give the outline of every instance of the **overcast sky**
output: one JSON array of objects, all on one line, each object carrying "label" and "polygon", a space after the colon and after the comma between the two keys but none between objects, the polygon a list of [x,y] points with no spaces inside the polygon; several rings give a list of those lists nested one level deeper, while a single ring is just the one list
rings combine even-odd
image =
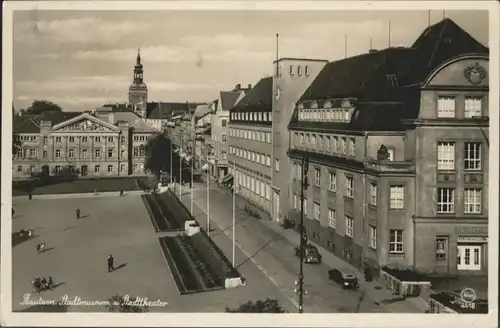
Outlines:
[{"label": "overcast sky", "polygon": [[[35,99],[51,100],[67,110],[85,110],[97,107],[105,103],[126,101],[138,47],[140,48],[144,69],[144,77],[149,90],[148,101],[210,101],[216,98],[218,91],[231,89],[235,84],[255,84],[260,78],[271,74],[276,53],[276,33],[280,34],[280,57],[302,57],[334,60],[344,58],[344,35],[348,34],[347,55],[351,56],[368,51],[371,37],[373,48],[381,49],[388,46],[388,22],[391,21],[391,44],[410,46],[428,24],[428,11],[383,12],[337,11],[294,12],[220,11],[128,11],[17,11],[14,15],[14,98],[16,109],[26,107]],[[484,11],[446,11],[446,16],[452,19],[483,44],[488,45],[488,13]],[[431,24],[441,21],[443,11],[431,11]]]}]

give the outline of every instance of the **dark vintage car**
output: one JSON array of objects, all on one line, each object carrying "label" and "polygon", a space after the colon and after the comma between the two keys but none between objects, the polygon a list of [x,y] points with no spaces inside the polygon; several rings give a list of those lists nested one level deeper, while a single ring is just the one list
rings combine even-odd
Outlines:
[{"label": "dark vintage car", "polygon": [[[307,244],[304,248],[304,255],[303,257],[304,263],[311,264],[320,264],[322,260],[322,259],[321,255],[316,247],[310,244]],[[299,257],[300,255],[300,247],[295,247],[295,256]]]},{"label": "dark vintage car", "polygon": [[342,288],[347,289],[351,289],[355,290],[359,288],[359,283],[357,278],[355,274],[351,272],[346,271],[342,271],[338,269],[330,269],[332,270],[328,270],[328,275],[329,279],[339,284]]}]

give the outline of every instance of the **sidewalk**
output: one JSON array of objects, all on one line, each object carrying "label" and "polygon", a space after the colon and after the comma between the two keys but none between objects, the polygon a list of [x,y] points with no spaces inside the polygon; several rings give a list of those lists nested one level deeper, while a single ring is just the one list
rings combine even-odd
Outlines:
[{"label": "sidewalk", "polygon": [[[358,270],[318,245],[316,245],[323,257],[324,264],[317,266],[304,266],[305,273],[307,282],[312,282],[311,286],[306,287],[311,291],[308,296],[318,312],[332,312],[331,306],[337,307],[337,312],[373,312],[422,313],[427,309],[425,303],[419,299],[398,300],[389,290],[383,288],[376,282],[368,283],[364,280],[364,276]],[[267,220],[259,220],[248,216],[244,211],[245,201],[237,196],[236,201],[236,218],[237,232],[236,243],[245,253],[254,254],[253,250],[259,246],[258,256],[253,256],[252,261],[256,261],[263,271],[267,271],[268,278],[273,279],[285,288],[296,278],[298,264],[292,250],[299,242],[298,234],[290,230],[284,230],[275,223]],[[210,191],[210,212],[211,220],[216,222],[220,229],[231,239],[232,215],[232,199],[231,194],[213,185]],[[326,277],[326,267],[331,268],[348,268],[357,274],[360,280],[361,289],[366,293],[359,299],[343,290],[332,290],[332,284]],[[205,215],[206,200],[198,193],[195,197],[195,202]],[[183,196],[182,200],[186,204],[191,201],[189,197]],[[326,309],[318,304],[329,306],[330,310]],[[296,298],[296,294],[289,297]],[[204,225],[203,220],[199,224]],[[282,292],[287,293],[283,288]]]}]

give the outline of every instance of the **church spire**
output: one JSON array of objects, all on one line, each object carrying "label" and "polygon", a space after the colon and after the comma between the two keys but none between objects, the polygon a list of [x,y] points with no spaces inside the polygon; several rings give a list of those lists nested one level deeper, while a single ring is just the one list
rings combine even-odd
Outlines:
[{"label": "church spire", "polygon": [[139,47],[138,50],[138,51],[136,63],[137,65],[141,65],[140,49]]}]

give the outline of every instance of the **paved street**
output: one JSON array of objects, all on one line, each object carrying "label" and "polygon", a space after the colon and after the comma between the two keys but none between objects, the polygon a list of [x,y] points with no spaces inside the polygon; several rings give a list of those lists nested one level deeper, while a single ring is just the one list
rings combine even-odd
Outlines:
[{"label": "paved street", "polygon": [[[298,275],[299,265],[297,258],[293,254],[293,248],[295,244],[290,241],[296,234],[290,231],[282,231],[271,222],[266,222],[250,217],[242,208],[243,204],[238,204],[236,212],[237,229],[236,236],[237,245],[242,249],[245,255],[241,257],[237,254],[236,264],[242,266],[249,262],[254,262],[274,285],[292,301],[296,303],[298,298],[292,290],[293,284]],[[328,265],[325,263],[320,265],[304,265],[305,285],[308,292],[304,300],[304,307],[306,312],[419,312],[423,312],[416,307],[408,304],[394,303],[389,306],[379,306],[374,303],[374,295],[378,301],[392,297],[389,291],[374,292],[373,286],[365,286],[366,293],[345,291],[327,279]],[[230,195],[214,186],[210,192],[210,208],[211,228],[216,230],[210,235],[230,259],[232,252],[230,245],[226,246],[221,240],[225,236],[230,239],[232,235],[232,204]],[[203,227],[206,223],[206,191],[195,188],[195,205],[194,215]],[[189,209],[190,203],[189,192],[183,196],[183,201]],[[321,251],[325,261],[331,256],[325,250]],[[343,261],[337,262],[343,265]]]},{"label": "paved street", "polygon": [[[160,299],[170,304],[163,308],[150,308],[150,312],[223,312],[226,306],[235,307],[244,302],[274,296],[290,311],[294,311],[294,307],[265,277],[257,267],[251,263],[242,268],[244,275],[252,278],[248,286],[236,289],[180,296],[177,291],[141,199],[139,195],[129,195],[124,197],[109,197],[46,199],[31,200],[19,199],[14,200],[15,216],[13,220],[13,233],[22,229],[32,228],[36,237],[13,247],[13,311],[26,310],[20,303],[23,295],[31,291],[31,280],[36,276],[53,276],[55,285],[63,283],[52,291],[42,293],[43,299],[58,300],[62,295],[67,295],[71,298],[77,296],[84,300],[105,300],[116,294],[145,297],[154,300]],[[99,306],[72,306],[66,311],[75,312],[101,312],[107,310]],[[106,257],[111,253],[115,257],[115,266],[125,265],[113,273],[107,273]],[[42,240],[46,241],[46,253],[37,254],[36,246]],[[75,210],[79,206],[83,216],[78,222],[75,218]],[[229,245],[230,241],[226,238],[218,241]],[[243,258],[241,252],[238,257]]]}]

